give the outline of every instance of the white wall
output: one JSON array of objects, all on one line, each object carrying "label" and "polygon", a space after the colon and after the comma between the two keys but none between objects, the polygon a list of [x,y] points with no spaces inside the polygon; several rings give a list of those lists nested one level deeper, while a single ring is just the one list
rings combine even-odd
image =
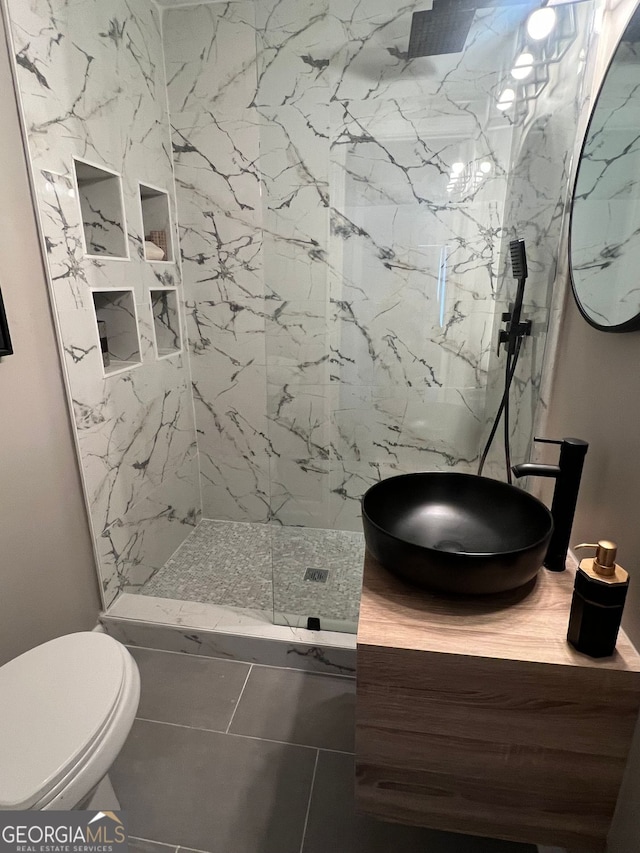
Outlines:
[{"label": "white wall", "polygon": [[67,632],[89,629],[95,624],[100,604],[93,556],[69,420],[46,283],[39,246],[10,71],[8,52],[4,48],[4,29],[0,21],[0,148],[3,153],[2,204],[0,211],[0,280],[15,354],[0,360],[0,664],[44,641]]},{"label": "white wall", "polygon": [[[640,419],[640,333],[607,334],[590,327],[579,313],[571,294],[568,293],[560,326],[547,413],[537,433],[552,436],[575,435],[590,442],[573,530],[572,543],[608,538],[619,543],[619,560],[632,575],[623,624],[636,646],[640,646],[640,529],[638,522],[640,483],[639,423]],[[640,728],[636,733],[609,840],[609,853],[637,853],[640,843]],[[597,93],[608,63],[637,1],[623,0],[605,13],[595,59],[593,94]],[[566,274],[556,280],[555,287],[570,289]]]}]

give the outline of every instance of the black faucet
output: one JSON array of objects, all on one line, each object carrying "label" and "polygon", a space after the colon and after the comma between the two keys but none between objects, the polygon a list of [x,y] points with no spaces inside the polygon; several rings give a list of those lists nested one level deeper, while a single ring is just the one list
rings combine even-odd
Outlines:
[{"label": "black faucet", "polygon": [[544,561],[544,566],[549,570],[559,572],[565,569],[566,559],[577,500],[584,460],[589,444],[581,439],[568,437],[560,440],[534,438],[535,442],[560,445],[559,465],[541,464],[529,462],[513,466],[512,471],[515,477],[530,476],[552,477],[556,479],[551,510],[554,526],[552,535]]}]

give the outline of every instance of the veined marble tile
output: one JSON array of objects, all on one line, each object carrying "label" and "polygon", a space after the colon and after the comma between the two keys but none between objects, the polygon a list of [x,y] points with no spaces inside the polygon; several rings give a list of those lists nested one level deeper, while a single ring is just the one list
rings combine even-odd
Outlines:
[{"label": "veined marble tile", "polygon": [[[360,497],[367,487],[382,477],[413,470],[471,470],[476,463],[488,402],[494,398],[497,376],[491,349],[508,288],[504,287],[505,215],[512,215],[523,194],[508,178],[514,125],[493,106],[511,62],[516,31],[526,9],[479,9],[464,54],[406,61],[411,15],[422,6],[415,0],[393,9],[381,0],[267,0],[256,5],[254,22],[244,2],[207,10],[174,9],[165,18],[185,277],[205,504],[216,518],[276,520],[284,524],[327,524],[359,530]],[[522,184],[532,186],[538,173],[545,198],[555,179],[545,175],[543,154]],[[538,201],[529,195],[523,206],[535,229]],[[535,381],[518,394],[527,413]],[[254,26],[258,55],[251,54],[248,30]],[[211,34],[224,26],[225,44]],[[245,45],[234,57],[224,54],[234,46]],[[531,268],[545,263],[542,249]]]},{"label": "veined marble tile", "polygon": [[[264,333],[266,318],[266,310],[263,297],[243,294],[239,288],[233,293],[233,283],[228,280],[218,282],[213,287],[209,284],[190,284],[185,289],[189,291],[186,306],[188,319],[193,335],[193,350],[195,354],[208,347],[211,342],[221,342],[223,350],[225,338],[241,338]],[[228,296],[221,297],[215,292],[221,288],[228,292]]]},{"label": "veined marble tile", "polygon": [[[334,312],[331,342],[332,355],[331,374],[332,380],[349,384],[412,388],[421,387],[444,387],[445,369],[456,361],[460,370],[470,374],[469,378],[461,377],[459,384],[467,386],[475,381],[476,361],[481,355],[472,354],[465,348],[465,357],[459,357],[455,349],[450,355],[441,345],[442,329],[431,317],[436,310],[429,311],[428,299],[422,306],[411,301],[396,298],[377,305],[369,300],[333,302]],[[460,342],[456,349],[462,350],[465,342]]]},{"label": "veined marble tile", "polygon": [[379,481],[405,472],[392,463],[365,462],[359,461],[353,462],[336,459],[332,460],[330,473],[329,516],[331,527],[339,529],[357,532],[362,531],[361,510],[361,501],[362,497],[369,487]]},{"label": "veined marble tile", "polygon": [[293,385],[276,386],[269,384],[267,390],[267,409],[270,444],[275,454],[293,458],[301,458],[319,460],[329,459],[330,426],[327,385],[316,386],[310,385],[299,386]]},{"label": "veined marble tile", "polygon": [[221,454],[215,446],[211,452],[202,442],[199,446],[203,511],[207,516],[223,520],[267,522],[271,517],[269,467],[269,456],[265,454],[259,455],[253,450],[245,454],[241,452]]},{"label": "veined marble tile", "polygon": [[329,15],[329,0],[266,0],[256,5],[256,27],[258,38],[258,85],[255,102],[260,106],[293,105],[306,115],[318,104],[327,104],[329,99],[329,73],[330,59],[343,37],[342,27],[335,17]]},{"label": "veined marble tile", "polygon": [[[116,0],[106,6],[92,0],[80,4],[59,0],[11,2],[8,8],[40,217],[45,238],[52,293],[61,336],[80,457],[100,559],[99,571],[108,601],[127,581],[129,572],[134,582],[163,557],[163,548],[176,545],[188,526],[168,515],[199,511],[197,469],[194,465],[195,438],[188,366],[183,353],[158,362],[153,347],[149,289],[182,285],[177,264],[155,265],[144,261],[138,180],[168,191],[176,255],[177,239],[169,126],[166,108],[164,68],[158,11],[152,2]],[[74,156],[121,175],[124,219],[120,218],[119,201],[109,211],[98,204],[99,244],[111,219],[115,230],[128,239],[128,259],[85,257],[82,224],[73,167]],[[116,332],[112,332],[112,353],[141,359],[140,365],[118,375],[104,376],[97,334],[92,290],[133,291],[134,318],[129,295],[120,300],[120,306],[129,317],[132,333],[119,349]],[[106,526],[114,533],[113,547],[105,550],[102,534]],[[184,505],[189,487],[194,491],[189,510]],[[164,527],[171,521],[171,536]],[[157,498],[166,509],[152,503]]]},{"label": "veined marble tile", "polygon": [[[123,593],[109,608],[105,616],[110,618],[168,625],[190,629],[216,630],[223,632],[234,629],[246,630],[250,633],[262,627],[267,631],[272,624],[270,614],[265,611],[244,607],[240,608],[206,602],[179,600],[174,596],[148,595],[146,593],[154,579],[141,591]],[[183,545],[187,545],[190,539],[197,534],[194,529]]]},{"label": "veined marble tile", "polygon": [[267,339],[268,355],[268,378],[270,385],[274,388],[284,388],[288,386],[292,389],[296,389],[302,386],[312,386],[319,387],[327,384],[329,380],[329,363],[328,344],[325,336],[322,342],[298,343],[289,340],[284,342],[272,339]]},{"label": "veined marble tile", "polygon": [[79,430],[79,442],[94,519],[105,527],[112,523],[174,472],[193,452],[195,439],[187,378],[179,363],[167,358],[146,369],[141,368],[102,380],[105,386],[105,397],[98,406],[88,407],[81,399],[75,400],[77,422],[86,428]]},{"label": "veined marble tile", "polygon": [[[88,309],[92,306],[89,285],[93,283],[93,271],[101,269],[105,261],[94,261],[85,258],[80,208],[76,196],[75,181],[72,175],[71,157],[61,172],[33,169],[41,223],[47,245],[47,258],[53,294],[57,310]],[[116,268],[116,278],[120,272],[120,280],[124,282],[125,274]],[[113,261],[109,266],[114,267]]]},{"label": "veined marble tile", "polygon": [[331,631],[312,632],[302,628],[259,624],[254,626],[243,624],[238,627],[215,626],[215,630],[199,627],[192,629],[184,627],[185,615],[181,627],[171,624],[167,603],[162,608],[161,621],[165,624],[151,623],[145,613],[144,622],[130,617],[106,614],[101,617],[102,623],[109,634],[125,644],[232,660],[237,660],[315,672],[353,677],[355,673],[355,636]]},{"label": "veined marble tile", "polygon": [[428,389],[422,394],[410,396],[397,444],[389,446],[389,452],[401,465],[409,470],[447,470],[451,469],[467,471],[478,460],[483,423],[485,392],[484,388],[461,389],[450,387],[446,389]]},{"label": "veined marble tile", "polygon": [[167,79],[173,113],[215,110],[219,114],[238,112],[251,105],[255,99],[257,79],[256,68],[256,44],[254,3],[250,2],[236,2],[225,4],[202,4],[185,8],[165,10],[163,14],[163,30]]},{"label": "veined marble tile", "polygon": [[102,532],[97,541],[102,571],[102,582],[107,607],[113,601],[118,592],[141,585],[163,565],[198,522],[200,511],[200,499],[197,484],[197,461],[194,457],[163,482],[159,488],[135,505]]},{"label": "veined marble tile", "polygon": [[206,380],[213,370],[231,385],[244,371],[253,367],[266,365],[265,339],[263,330],[259,325],[251,331],[243,332],[236,332],[232,329],[220,328],[218,324],[212,322],[207,312],[202,310],[202,303],[190,302],[186,305],[187,321],[192,357],[191,362],[193,379],[197,382],[201,377]]},{"label": "veined marble tile", "polygon": [[352,386],[333,383],[331,390],[332,457],[344,462],[363,461],[389,462],[394,460],[389,448],[397,445],[400,440],[408,406],[408,399],[404,388],[384,391],[373,386]]},{"label": "veined marble tile", "polygon": [[302,298],[318,302],[327,291],[328,271],[324,259],[327,253],[320,247],[318,238],[283,239],[280,235],[266,233],[264,237],[264,280],[268,296],[279,301]]},{"label": "veined marble tile", "polygon": [[268,312],[265,325],[265,333],[267,337],[267,351],[269,356],[288,355],[295,358],[299,347],[317,344],[324,347],[327,334],[327,304],[325,299],[319,300],[308,299],[301,297],[283,300],[270,299],[267,304]]},{"label": "veined marble tile", "polygon": [[[272,455],[270,459],[270,467],[269,471],[271,484],[270,498],[272,510],[272,520],[286,526],[330,528],[329,509],[329,486],[330,460],[315,457],[293,458],[282,455]],[[288,611],[296,609],[289,606]]]},{"label": "veined marble tile", "polygon": [[[145,327],[148,333],[142,336],[144,358],[151,359],[132,371],[104,378],[93,311],[63,311],[58,314],[68,372],[72,382],[74,415],[84,472],[95,524],[104,526],[111,523],[183,463],[194,452],[195,440],[189,379],[184,368],[183,356],[179,354],[167,360],[156,361],[150,337],[150,317],[139,323],[141,332]],[[144,318],[144,311],[150,314],[149,305],[140,305],[137,316]]]},{"label": "veined marble tile", "polygon": [[[481,117],[486,109],[487,94],[482,101],[470,104],[435,98],[424,101],[391,99],[387,101],[361,101],[338,102],[332,105],[331,177],[344,180],[344,204],[350,206],[363,205],[420,204],[435,214],[455,209],[456,204],[504,196],[504,187],[501,183],[505,176],[509,147],[509,127],[506,121],[488,134],[481,124]],[[491,170],[485,173],[479,166],[487,163]],[[460,218],[464,222],[465,210],[459,210]]]},{"label": "veined marble tile", "polygon": [[[321,202],[316,190],[307,187],[296,200],[295,209],[267,210],[264,214],[264,233],[263,256],[265,289],[267,297],[278,300],[305,299],[316,301],[326,298],[329,274],[329,211]],[[297,210],[304,200],[309,205],[303,210]]]},{"label": "veined marble tile", "polygon": [[[212,375],[209,362],[206,367],[196,360],[193,382],[198,428],[212,447],[214,440],[219,451],[225,446],[228,453],[234,445],[248,454],[258,454],[263,447],[265,453],[269,451],[266,444],[267,422],[266,402],[267,398],[266,369],[263,365],[250,362],[239,366],[229,365],[227,359],[220,359],[213,363],[219,370]],[[231,367],[231,372],[223,372],[224,366]]]},{"label": "veined marble tile", "polygon": [[262,296],[264,292],[264,283],[262,275],[262,234],[243,212],[234,212],[221,208],[212,198],[196,189],[188,182],[182,182],[181,169],[178,164],[176,174],[183,274],[187,293],[195,286],[209,285],[209,290],[202,294],[205,298],[218,299],[231,303]]},{"label": "veined marble tile", "polygon": [[124,49],[119,54],[119,80],[127,80],[126,95],[119,107],[122,134],[123,172],[127,177],[137,174],[153,183],[166,178],[172,171],[170,140],[166,104],[166,83],[164,74],[160,14],[154,4],[138,3],[127,11],[127,15],[120,24]]},{"label": "veined marble tile", "polygon": [[32,160],[36,169],[43,168],[60,171],[63,159],[71,143],[76,154],[100,162],[110,163],[118,159],[121,143],[121,129],[117,119],[119,106],[120,84],[118,66],[123,40],[122,18],[126,15],[124,2],[108,8],[95,2],[83,5],[82,14],[71,3],[30,0],[26,3],[11,2],[9,9],[22,98],[26,106],[26,120]]},{"label": "veined marble tile", "polygon": [[312,262],[327,261],[327,245],[329,236],[328,185],[320,183],[301,185],[295,196],[280,206],[272,208],[267,206],[271,200],[266,189],[264,196],[263,224],[265,232],[276,240],[290,243],[294,246],[306,250],[308,254],[308,260]]},{"label": "veined marble tile", "polygon": [[261,202],[260,197],[259,150],[261,118],[255,109],[246,109],[238,114],[218,113],[211,104],[207,109],[203,108],[189,112],[174,111],[171,118],[173,135],[173,152],[180,183],[186,193],[195,193],[204,199],[209,198],[221,209],[242,212],[242,221],[259,224]]},{"label": "veined marble tile", "polygon": [[329,106],[326,101],[315,106],[311,112],[303,112],[295,105],[260,107],[258,112],[261,119],[260,130],[260,173],[266,195],[265,202],[266,206],[273,209],[289,208],[298,194],[307,186],[326,185],[329,180]]}]

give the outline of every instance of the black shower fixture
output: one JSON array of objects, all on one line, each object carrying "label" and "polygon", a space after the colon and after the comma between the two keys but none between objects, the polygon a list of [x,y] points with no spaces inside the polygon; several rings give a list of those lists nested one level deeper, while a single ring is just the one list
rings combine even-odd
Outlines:
[{"label": "black shower fixture", "polygon": [[462,52],[465,42],[475,15],[475,9],[459,9],[454,6],[436,9],[434,2],[434,10],[414,12],[412,19],[408,55],[409,59],[420,57]]},{"label": "black shower fixture", "polygon": [[408,59],[420,57],[456,53],[463,50],[477,9],[504,6],[523,6],[531,9],[539,5],[539,0],[508,0],[504,2],[497,0],[434,0],[432,9],[413,12],[408,53]]}]

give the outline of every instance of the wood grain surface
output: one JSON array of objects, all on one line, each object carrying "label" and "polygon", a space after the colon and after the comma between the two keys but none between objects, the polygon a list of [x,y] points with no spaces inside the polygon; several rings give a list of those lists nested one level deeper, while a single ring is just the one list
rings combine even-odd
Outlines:
[{"label": "wood grain surface", "polygon": [[621,632],[615,656],[598,662],[576,652],[565,642],[574,571],[556,574],[543,571],[530,589],[487,602],[479,599],[449,599],[419,591],[389,574],[367,554],[358,637],[356,750],[357,769],[356,788],[359,809],[386,819],[441,829],[535,843],[603,850],[640,705],[640,656]]}]

